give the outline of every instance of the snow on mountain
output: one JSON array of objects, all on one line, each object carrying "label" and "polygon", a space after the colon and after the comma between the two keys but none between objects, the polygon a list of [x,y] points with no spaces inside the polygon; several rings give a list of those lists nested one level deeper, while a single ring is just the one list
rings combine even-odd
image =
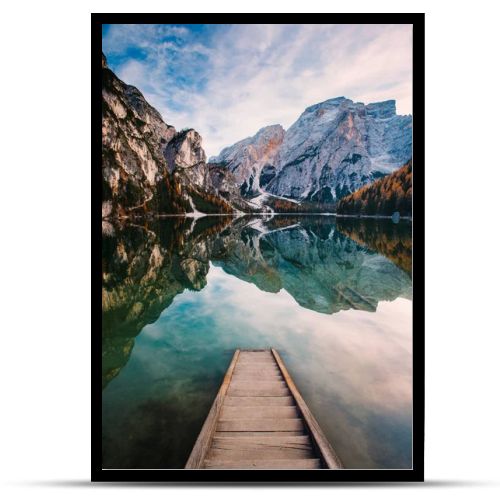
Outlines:
[{"label": "snow on mountain", "polygon": [[238,142],[232,146],[223,149],[218,156],[209,158],[210,163],[218,164],[227,168],[233,175],[235,180],[240,187],[241,194],[250,197],[256,196],[260,194],[260,187],[259,180],[262,171],[272,166],[277,152],[284,139],[285,131],[281,125],[272,125],[260,129],[255,135]]},{"label": "snow on mountain", "polygon": [[308,107],[299,118],[286,132],[278,125],[263,128],[254,136],[222,150],[219,156],[210,159],[211,162],[221,163],[234,173],[243,195],[252,197],[266,192],[281,197],[326,203],[331,202],[395,170],[412,158],[412,119],[410,115],[402,116],[396,114],[395,100],[369,104],[357,103],[343,97],[338,97]]},{"label": "snow on mountain", "polygon": [[138,89],[123,82],[108,68],[103,54],[102,65],[102,218],[125,217],[171,213],[224,213],[281,211],[296,208],[285,201],[306,201],[329,203],[395,170],[412,158],[412,116],[398,116],[394,100],[365,105],[340,97],[310,106],[286,132],[280,124],[263,127],[254,135],[224,149],[207,164],[200,134],[191,128],[179,132],[164,122],[160,114],[146,100]]}]

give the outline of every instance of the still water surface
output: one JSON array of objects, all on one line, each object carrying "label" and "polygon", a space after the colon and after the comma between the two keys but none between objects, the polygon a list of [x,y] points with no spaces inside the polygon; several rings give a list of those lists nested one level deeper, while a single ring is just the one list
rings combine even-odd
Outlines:
[{"label": "still water surface", "polygon": [[388,220],[341,219],[325,216],[275,216],[269,220],[253,217],[237,218],[207,217],[200,219],[170,218],[145,224],[103,225],[103,338],[102,343],[103,391],[103,468],[183,468],[236,348],[277,348],[304,398],[347,468],[411,468],[412,446],[412,339],[411,224],[405,221],[395,224]]}]

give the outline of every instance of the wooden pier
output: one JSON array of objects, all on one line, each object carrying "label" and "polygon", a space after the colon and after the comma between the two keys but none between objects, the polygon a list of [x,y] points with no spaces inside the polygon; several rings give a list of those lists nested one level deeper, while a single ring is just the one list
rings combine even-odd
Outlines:
[{"label": "wooden pier", "polygon": [[339,469],[343,466],[297,389],[277,351],[273,349],[263,350],[236,350],[230,365],[185,467],[189,469]]}]

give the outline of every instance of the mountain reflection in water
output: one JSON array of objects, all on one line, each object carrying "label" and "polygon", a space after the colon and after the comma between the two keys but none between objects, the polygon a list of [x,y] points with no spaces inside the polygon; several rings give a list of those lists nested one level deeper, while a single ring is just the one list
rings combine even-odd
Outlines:
[{"label": "mountain reflection in water", "polygon": [[[396,225],[386,220],[342,219],[326,216],[275,216],[269,219],[258,217],[206,217],[198,219],[176,217],[140,223],[124,223],[118,226],[103,221],[102,353],[103,389],[121,373],[132,355],[136,338],[148,325],[154,324],[178,296],[187,290],[200,291],[205,289],[210,269],[219,268],[227,275],[256,286],[260,291],[275,294],[288,293],[301,308],[323,315],[332,315],[349,309],[375,313],[380,302],[401,298],[411,299],[411,224],[403,221]],[[161,454],[141,458],[141,452],[136,449],[137,459],[123,459],[131,450],[111,451],[114,445],[105,445],[111,438],[111,430],[103,443],[104,453],[109,467],[179,467],[192,445],[213,396],[198,397],[196,391],[184,390],[185,402],[178,401],[178,394],[166,400],[153,398],[134,405],[128,422],[143,421],[140,441],[154,440],[154,435],[162,432],[158,422],[168,414],[171,421],[184,422],[185,432],[162,444],[162,449],[175,448],[171,459]],[[224,363],[215,363],[206,383],[212,391],[216,389],[224,370]],[[182,409],[188,399],[196,417],[187,423]],[[206,324],[192,324],[192,330],[211,327]],[[219,314],[217,303],[212,303],[214,317]],[[103,427],[109,428],[109,422],[104,418]],[[268,295],[262,295],[265,307]],[[166,331],[161,334],[167,336],[172,332]],[[189,383],[185,376],[181,383]],[[170,373],[170,382],[176,378]],[[364,466],[370,466],[368,458]]]}]

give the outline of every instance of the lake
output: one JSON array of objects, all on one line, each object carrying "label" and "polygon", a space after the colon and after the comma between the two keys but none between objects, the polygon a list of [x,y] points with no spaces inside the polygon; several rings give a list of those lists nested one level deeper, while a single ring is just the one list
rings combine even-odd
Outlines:
[{"label": "lake", "polygon": [[277,215],[265,217],[171,217],[153,221],[115,224],[103,221],[102,416],[103,468],[183,468],[236,348],[277,348],[297,386],[346,468],[412,468],[412,233],[411,222],[326,216]]}]

